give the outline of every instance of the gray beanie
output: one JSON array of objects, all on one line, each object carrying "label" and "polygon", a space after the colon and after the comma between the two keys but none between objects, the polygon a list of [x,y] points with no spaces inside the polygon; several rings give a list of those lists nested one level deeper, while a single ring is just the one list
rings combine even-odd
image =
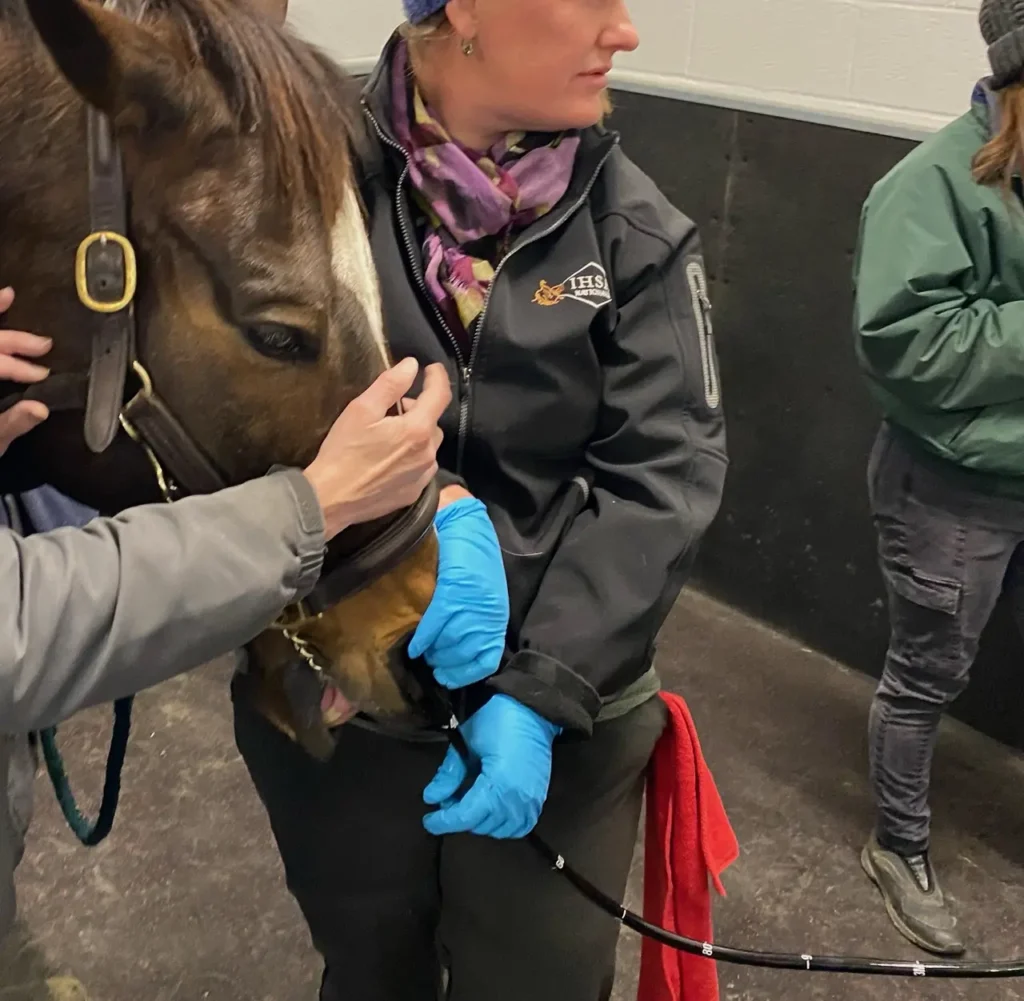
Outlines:
[{"label": "gray beanie", "polygon": [[997,89],[1021,80],[1024,70],[1024,0],[982,0],[979,16],[981,33],[988,46],[988,54],[993,73],[992,85]]}]

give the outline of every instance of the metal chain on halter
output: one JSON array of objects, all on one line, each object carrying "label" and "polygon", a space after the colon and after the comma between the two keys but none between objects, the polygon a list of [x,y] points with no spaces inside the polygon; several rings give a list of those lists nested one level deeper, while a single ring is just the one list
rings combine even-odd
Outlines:
[{"label": "metal chain on halter", "polygon": [[320,660],[320,656],[311,643],[288,628],[282,627],[277,627],[290,642],[301,659],[314,673],[321,677],[326,673],[323,665]]},{"label": "metal chain on halter", "polygon": [[[142,449],[153,469],[157,483],[165,502],[172,503],[180,497],[180,488],[166,471],[153,450],[138,432],[122,412],[119,416],[120,425],[133,441]],[[132,363],[133,370],[143,387],[143,392],[152,393],[152,380],[147,370],[137,360]]]},{"label": "metal chain on halter", "polygon": [[320,655],[311,642],[300,635],[300,630],[312,623],[321,620],[324,613],[314,613],[308,610],[301,600],[286,607],[270,627],[280,632],[291,644],[302,661],[322,679],[326,672]]}]

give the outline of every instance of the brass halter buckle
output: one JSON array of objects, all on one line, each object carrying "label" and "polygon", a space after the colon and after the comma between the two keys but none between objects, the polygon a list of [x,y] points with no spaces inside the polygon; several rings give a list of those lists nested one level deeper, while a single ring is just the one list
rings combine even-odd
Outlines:
[{"label": "brass halter buckle", "polygon": [[[116,313],[126,308],[133,300],[136,293],[138,277],[136,255],[131,243],[124,235],[111,231],[104,230],[92,233],[82,240],[77,250],[75,264],[75,283],[78,296],[83,305],[92,311],[100,313]],[[89,289],[88,280],[88,252],[97,244],[104,246],[111,242],[119,247],[122,253],[124,265],[124,286],[122,294],[116,301],[101,301],[94,298]]]}]

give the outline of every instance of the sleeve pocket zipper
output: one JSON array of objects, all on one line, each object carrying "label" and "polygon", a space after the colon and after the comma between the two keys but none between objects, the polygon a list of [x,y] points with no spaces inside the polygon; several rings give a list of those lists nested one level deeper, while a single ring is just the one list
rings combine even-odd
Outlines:
[{"label": "sleeve pocket zipper", "polygon": [[686,275],[691,297],[691,301],[698,332],[705,401],[710,408],[715,409],[720,405],[720,389],[714,361],[713,331],[711,319],[711,304],[707,292],[706,278],[701,263],[691,260],[686,266]]}]

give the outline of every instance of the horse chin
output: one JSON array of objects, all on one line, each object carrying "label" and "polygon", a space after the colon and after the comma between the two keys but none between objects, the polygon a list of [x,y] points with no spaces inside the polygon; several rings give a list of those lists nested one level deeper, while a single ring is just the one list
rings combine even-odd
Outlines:
[{"label": "horse chin", "polygon": [[345,723],[359,712],[393,724],[421,724],[428,721],[420,696],[421,692],[406,653],[408,641],[430,603],[436,583],[437,541],[432,532],[395,570],[382,576],[301,628],[301,638],[323,666],[323,678],[302,665],[291,642],[278,630],[268,630],[249,644],[249,681],[255,706],[269,721],[320,760],[329,757],[334,747],[329,730]]}]

